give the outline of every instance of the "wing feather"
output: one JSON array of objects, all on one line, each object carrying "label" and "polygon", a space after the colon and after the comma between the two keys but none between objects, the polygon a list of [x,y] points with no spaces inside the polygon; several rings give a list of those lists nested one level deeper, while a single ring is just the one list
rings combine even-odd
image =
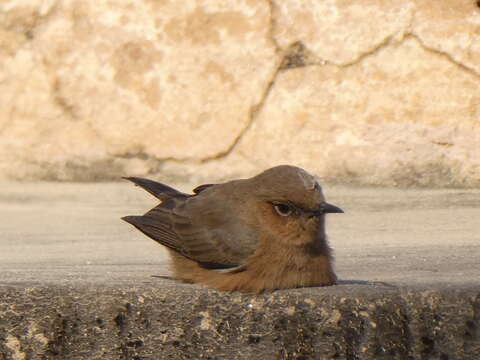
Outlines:
[{"label": "wing feather", "polygon": [[[214,269],[225,269],[242,266],[246,260],[254,251],[256,247],[256,232],[238,218],[232,217],[232,212],[228,211],[228,205],[214,197],[209,196],[210,190],[219,185],[209,185],[196,191],[196,195],[188,195],[177,192],[176,196],[166,188],[161,189],[174,197],[155,196],[166,199],[160,204],[141,216],[128,216],[123,219],[157,242],[197,262],[204,267]],[[156,184],[156,189],[160,188]]]}]

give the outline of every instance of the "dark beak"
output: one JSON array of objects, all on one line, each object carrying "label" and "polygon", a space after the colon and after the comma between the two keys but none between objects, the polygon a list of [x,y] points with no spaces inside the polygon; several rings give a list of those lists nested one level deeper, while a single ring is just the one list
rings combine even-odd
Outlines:
[{"label": "dark beak", "polygon": [[324,213],[344,213],[344,211],[340,208],[331,204],[324,202],[321,206],[318,212]]}]

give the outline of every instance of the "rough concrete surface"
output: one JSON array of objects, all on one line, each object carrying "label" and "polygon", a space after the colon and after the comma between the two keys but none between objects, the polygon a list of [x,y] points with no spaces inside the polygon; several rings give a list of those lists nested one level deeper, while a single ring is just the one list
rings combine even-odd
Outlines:
[{"label": "rough concrete surface", "polygon": [[[480,190],[412,190],[331,186],[324,186],[328,200],[344,208],[345,214],[328,216],[328,231],[336,256],[336,269],[341,280],[338,286],[284,290],[262,295],[227,294],[154,276],[169,276],[167,259],[161,247],[119,220],[120,216],[144,212],[157,201],[138,189],[123,183],[82,184],[28,183],[2,183],[0,197],[0,359],[255,359],[477,359],[480,350]],[[191,190],[192,184],[179,184],[183,190]]]},{"label": "rough concrete surface", "polygon": [[0,4],[0,179],[86,180],[113,179],[125,174],[141,175],[161,173],[177,180],[250,175],[273,164],[294,162],[328,178],[366,184],[480,187],[480,36],[480,8],[476,0],[401,0],[395,1],[373,0],[345,1],[247,0],[123,1],[3,0]]}]

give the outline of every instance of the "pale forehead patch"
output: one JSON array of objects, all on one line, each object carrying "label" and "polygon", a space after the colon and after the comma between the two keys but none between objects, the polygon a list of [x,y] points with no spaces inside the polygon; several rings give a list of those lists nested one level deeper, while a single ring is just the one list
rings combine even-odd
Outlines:
[{"label": "pale forehead patch", "polygon": [[317,184],[317,182],[315,178],[310,174],[302,169],[299,169],[299,171],[297,173],[304,185],[307,190],[313,190]]}]

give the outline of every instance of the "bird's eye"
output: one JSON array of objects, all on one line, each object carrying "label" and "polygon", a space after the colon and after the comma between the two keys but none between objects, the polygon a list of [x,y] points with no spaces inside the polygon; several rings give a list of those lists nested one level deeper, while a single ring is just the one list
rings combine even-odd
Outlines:
[{"label": "bird's eye", "polygon": [[292,207],[287,204],[279,203],[273,205],[277,213],[282,216],[287,216],[291,215],[292,211],[293,211]]}]

